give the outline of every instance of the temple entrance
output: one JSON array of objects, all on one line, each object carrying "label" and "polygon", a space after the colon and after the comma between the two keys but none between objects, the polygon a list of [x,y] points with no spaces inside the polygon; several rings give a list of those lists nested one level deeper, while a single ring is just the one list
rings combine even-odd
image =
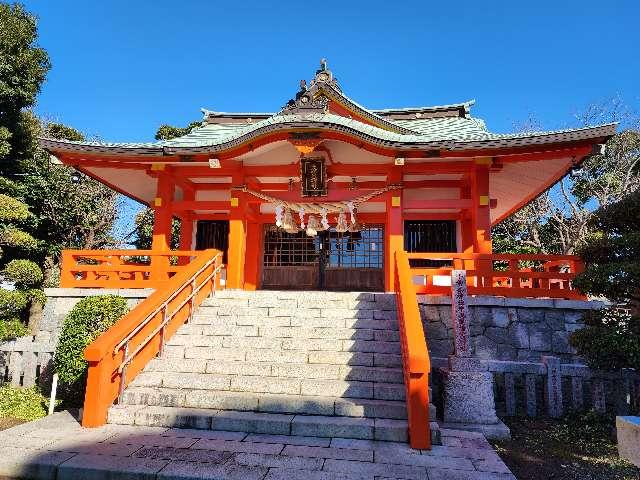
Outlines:
[{"label": "temple entrance", "polygon": [[273,225],[265,225],[262,276],[262,289],[329,290],[354,291],[382,291],[384,287],[383,267],[384,263],[384,228],[381,224],[368,226],[357,232],[336,232],[333,228],[327,231],[319,232],[316,237],[309,237],[303,232],[292,234],[287,233]]},{"label": "temple entrance", "polygon": [[227,264],[227,257],[229,230],[229,222],[225,220],[221,221],[217,220],[213,221],[205,220],[201,220],[197,222],[196,241],[196,250],[200,250],[212,248],[221,250],[223,253],[223,263]]}]

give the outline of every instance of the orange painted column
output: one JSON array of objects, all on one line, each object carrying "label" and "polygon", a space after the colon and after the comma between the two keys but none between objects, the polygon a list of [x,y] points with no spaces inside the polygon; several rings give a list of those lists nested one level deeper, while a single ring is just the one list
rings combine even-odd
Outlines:
[{"label": "orange painted column", "polygon": [[[194,221],[192,214],[188,213],[181,218],[180,234],[179,245],[179,250],[185,251],[194,249],[193,240]],[[178,265],[186,265],[191,261],[190,257],[178,257]]]},{"label": "orange painted column", "polygon": [[[154,214],[154,222],[152,234],[152,250],[162,252],[169,251],[171,247],[172,221],[171,203],[173,199],[175,184],[168,174],[163,172],[158,175],[157,182],[157,192],[153,202]],[[163,280],[167,278],[167,270],[169,266],[169,256],[164,257],[152,257],[151,263],[152,269],[151,275],[154,279]]]},{"label": "orange painted column", "polygon": [[490,212],[489,171],[491,163],[491,158],[480,158],[475,160],[476,164],[475,172],[472,184],[472,197],[474,209],[473,215],[475,220],[475,233],[474,248],[477,253],[492,253],[491,227]]},{"label": "orange painted column", "polygon": [[232,196],[230,202],[229,241],[227,259],[227,265],[226,288],[233,289],[242,289],[244,286],[244,275],[246,244],[246,217],[245,210],[246,208],[244,194],[237,191],[232,191]]},{"label": "orange painted column", "polygon": [[[473,203],[472,212],[474,223],[475,236],[474,237],[474,249],[475,253],[483,253],[488,254],[492,253],[489,184],[489,174],[491,163],[491,158],[477,158],[472,183],[472,199]],[[488,273],[494,269],[491,260],[482,260],[477,262],[477,269]],[[478,286],[491,287],[493,282],[491,275],[479,275],[477,280]]]},{"label": "orange painted column", "polygon": [[246,247],[244,289],[247,290],[256,290],[259,284],[260,266],[260,256],[262,244],[261,231],[262,233],[262,224],[254,222],[247,223]]},{"label": "orange painted column", "polygon": [[[193,241],[194,219],[194,214],[191,212],[186,212],[181,218],[179,246],[179,250],[192,250],[195,245],[192,245]],[[191,201],[195,200],[195,190],[184,190],[183,195],[183,200],[187,201]],[[180,257],[177,262],[181,265],[187,265],[191,260],[187,257]]]},{"label": "orange painted column", "polygon": [[[385,292],[395,292],[397,288],[395,284],[395,253],[404,249],[404,232],[402,208],[402,190],[395,190],[390,192],[386,199],[385,251],[384,254],[384,266]],[[402,179],[402,170],[398,167],[394,167],[388,177],[388,183],[399,183]]]}]

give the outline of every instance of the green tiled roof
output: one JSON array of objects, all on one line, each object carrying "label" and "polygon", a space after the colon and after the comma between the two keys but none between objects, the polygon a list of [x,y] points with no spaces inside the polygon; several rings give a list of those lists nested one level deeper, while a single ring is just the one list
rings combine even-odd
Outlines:
[{"label": "green tiled roof", "polygon": [[[49,139],[41,139],[42,146],[52,151],[91,152],[114,155],[160,155],[214,153],[233,149],[266,134],[289,130],[330,131],[342,133],[359,138],[364,141],[394,149],[444,149],[448,150],[483,149],[550,143],[559,143],[584,139],[607,137],[615,133],[615,123],[587,128],[546,132],[514,134],[497,134],[489,132],[482,120],[471,117],[469,110],[474,101],[442,106],[379,110],[369,110],[344,95],[324,62],[309,87],[304,83],[294,99],[290,100],[280,112],[272,115],[243,113],[239,114],[212,112],[205,110],[203,125],[186,135],[172,140],[149,143],[113,143],[73,142]],[[346,116],[330,113],[328,106],[329,99],[336,101],[363,121]]]},{"label": "green tiled roof", "polygon": [[497,134],[487,131],[483,122],[477,119],[456,117],[413,120],[394,120],[416,133],[408,134],[392,132],[348,118],[329,113],[306,113],[289,115],[277,114],[261,121],[249,124],[207,124],[184,136],[175,139],[153,143],[114,143],[74,142],[46,139],[41,140],[42,146],[53,151],[89,151],[108,154],[129,153],[135,155],[213,153],[231,149],[262,135],[278,131],[292,129],[327,130],[340,132],[356,136],[373,143],[393,148],[458,150],[492,148],[550,143],[559,143],[591,138],[607,137],[615,133],[615,123],[586,128],[515,134]]}]

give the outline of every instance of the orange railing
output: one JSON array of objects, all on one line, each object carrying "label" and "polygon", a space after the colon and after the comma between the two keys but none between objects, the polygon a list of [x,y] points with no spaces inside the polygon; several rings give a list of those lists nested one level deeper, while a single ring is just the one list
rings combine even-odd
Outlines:
[{"label": "orange railing", "polygon": [[159,285],[155,291],[85,349],[84,356],[89,365],[82,424],[86,427],[96,427],[106,423],[108,409],[122,394],[125,387],[145,366],[155,356],[162,353],[165,341],[170,338],[183,323],[189,320],[200,303],[219,286],[220,274],[222,267],[222,253],[217,250],[204,250],[189,264],[179,271],[163,284]]},{"label": "orange railing", "polygon": [[402,353],[402,358],[408,418],[409,441],[412,447],[418,449],[431,449],[431,439],[429,419],[429,383],[430,361],[417,300],[415,287],[412,281],[407,253],[399,250],[395,255],[395,273],[398,319]]},{"label": "orange railing", "polygon": [[[572,279],[585,268],[579,256],[563,255],[519,254],[474,254],[452,253],[408,253],[408,259],[413,264],[411,271],[417,293],[444,295],[450,295],[451,291],[450,281],[452,269],[466,270],[468,293],[472,295],[485,295],[511,297],[554,298],[569,299],[585,299],[586,297],[572,286]],[[425,261],[438,262],[446,265],[435,267],[426,267],[418,265]]]},{"label": "orange railing", "polygon": [[184,269],[190,260],[201,253],[197,251],[172,251],[132,250],[64,250],[62,253],[60,283],[61,288],[155,288],[159,285],[166,282],[178,272]]}]

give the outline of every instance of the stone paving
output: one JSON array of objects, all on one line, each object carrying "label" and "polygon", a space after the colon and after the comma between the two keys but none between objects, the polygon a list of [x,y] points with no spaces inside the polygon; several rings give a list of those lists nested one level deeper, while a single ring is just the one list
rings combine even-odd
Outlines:
[{"label": "stone paving", "polygon": [[70,413],[62,412],[0,432],[0,478],[26,478],[60,480],[77,479],[168,479],[317,480],[388,480],[395,479],[460,480],[516,480],[483,436],[478,433],[442,428],[442,446],[434,446],[431,451],[413,450],[404,443],[349,439],[257,434],[209,430],[194,430],[157,427],[110,425],[93,429],[83,429]]}]

